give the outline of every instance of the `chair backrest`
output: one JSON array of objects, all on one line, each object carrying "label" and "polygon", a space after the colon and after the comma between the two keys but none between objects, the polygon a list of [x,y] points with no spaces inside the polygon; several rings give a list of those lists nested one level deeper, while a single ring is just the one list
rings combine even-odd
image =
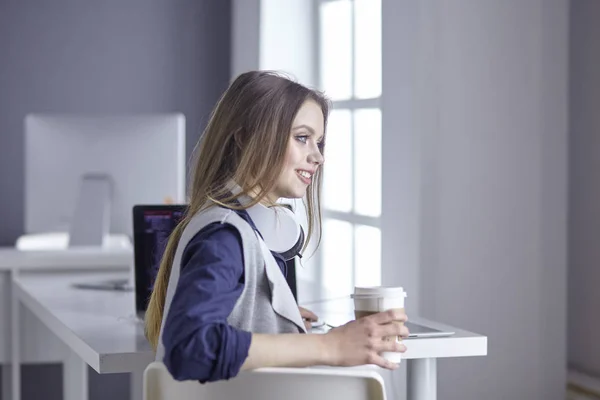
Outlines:
[{"label": "chair backrest", "polygon": [[168,399],[187,400],[305,400],[312,397],[351,400],[386,400],[383,378],[374,371],[338,368],[265,368],[252,371],[241,372],[238,376],[230,380],[203,384],[193,381],[178,382],[173,379],[163,363],[155,362],[147,367],[144,374],[144,400],[164,400]]}]

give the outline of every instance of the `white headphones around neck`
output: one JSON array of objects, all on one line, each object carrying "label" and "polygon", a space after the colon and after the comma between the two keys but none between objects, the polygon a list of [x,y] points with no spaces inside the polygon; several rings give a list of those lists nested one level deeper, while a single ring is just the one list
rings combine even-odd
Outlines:
[{"label": "white headphones around neck", "polygon": [[[259,203],[246,209],[268,248],[272,251],[278,253],[287,261],[297,256],[301,257],[301,252],[305,238],[303,229],[297,220],[292,210],[285,205],[281,204],[273,207],[267,207]],[[241,193],[241,189],[237,184],[233,183],[229,187],[233,194]],[[237,201],[242,205],[248,204],[251,200],[248,196],[241,196]]]}]

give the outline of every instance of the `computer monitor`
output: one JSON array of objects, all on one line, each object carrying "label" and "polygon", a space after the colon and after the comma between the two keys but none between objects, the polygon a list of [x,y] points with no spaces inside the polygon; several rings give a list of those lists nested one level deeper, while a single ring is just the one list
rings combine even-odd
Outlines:
[{"label": "computer monitor", "polygon": [[137,204],[185,203],[185,117],[179,114],[135,115],[61,115],[33,114],[25,118],[25,233],[71,232],[70,245],[76,244],[93,245],[99,231],[126,235],[131,238],[133,233],[131,214],[133,206]]}]

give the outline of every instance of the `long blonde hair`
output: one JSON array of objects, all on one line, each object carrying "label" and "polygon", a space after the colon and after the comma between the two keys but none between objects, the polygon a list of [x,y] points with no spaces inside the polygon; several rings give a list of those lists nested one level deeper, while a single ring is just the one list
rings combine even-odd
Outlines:
[{"label": "long blonde hair", "polygon": [[[326,127],[329,110],[329,102],[320,92],[310,89],[274,72],[262,71],[253,71],[242,74],[235,79],[218,102],[196,148],[195,154],[196,158],[191,175],[189,193],[190,199],[186,215],[170,235],[155,281],[145,317],[145,334],[156,351],[163,315],[167,288],[174,258],[182,233],[192,217],[213,202],[231,208],[248,208],[258,203],[272,190],[283,166],[293,121],[298,111],[305,101],[313,100],[321,107]],[[320,197],[322,177],[322,168],[318,168],[306,193],[304,204],[308,218],[308,230],[304,248],[316,233],[319,245],[321,236],[321,220]],[[234,201],[254,189],[252,202],[241,207]],[[243,191],[234,196],[229,192],[228,183],[232,180],[240,185]]]}]

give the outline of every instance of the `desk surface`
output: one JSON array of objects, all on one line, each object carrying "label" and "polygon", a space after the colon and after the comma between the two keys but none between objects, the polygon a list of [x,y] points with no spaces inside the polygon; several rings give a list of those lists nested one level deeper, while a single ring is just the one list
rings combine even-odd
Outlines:
[{"label": "desk surface", "polygon": [[[410,321],[439,330],[455,332],[455,334],[449,337],[409,339],[403,340],[407,350],[401,358],[405,359],[436,358],[456,357],[481,356],[487,355],[487,337],[455,327],[418,317],[411,316],[408,309],[407,314]],[[322,320],[331,325],[338,326],[354,318],[353,299],[346,297],[304,304],[303,306],[316,313]]]},{"label": "desk surface", "polygon": [[100,268],[104,270],[132,268],[133,262],[133,251],[130,249],[114,249],[108,250],[100,248],[80,248],[57,251],[19,251],[12,247],[0,247],[0,271],[16,269],[39,270],[97,269]]},{"label": "desk surface", "polygon": [[15,278],[14,284],[20,301],[55,334],[90,366],[99,373],[108,373],[142,371],[154,358],[154,354],[143,333],[143,325],[135,316],[134,292],[90,290],[72,288],[73,283],[102,281],[106,279],[127,278],[128,273],[56,272],[51,274],[45,273],[22,273]]},{"label": "desk surface", "polygon": [[[99,373],[125,372],[142,371],[154,358],[154,354],[144,336],[142,323],[135,318],[134,293],[77,289],[72,287],[73,283],[119,278],[126,278],[128,274],[109,272],[73,272],[43,273],[32,272],[19,274],[15,279],[16,292],[21,302],[27,307],[64,342],[88,364]],[[443,338],[413,339],[404,341],[408,349],[404,355],[406,359],[425,358],[479,356],[487,355],[487,337],[431,321],[408,317],[413,321],[440,329],[449,329],[456,332],[455,336]],[[346,321],[352,314],[352,302],[350,298],[345,298],[303,305],[314,311],[329,323],[334,325]]]}]

